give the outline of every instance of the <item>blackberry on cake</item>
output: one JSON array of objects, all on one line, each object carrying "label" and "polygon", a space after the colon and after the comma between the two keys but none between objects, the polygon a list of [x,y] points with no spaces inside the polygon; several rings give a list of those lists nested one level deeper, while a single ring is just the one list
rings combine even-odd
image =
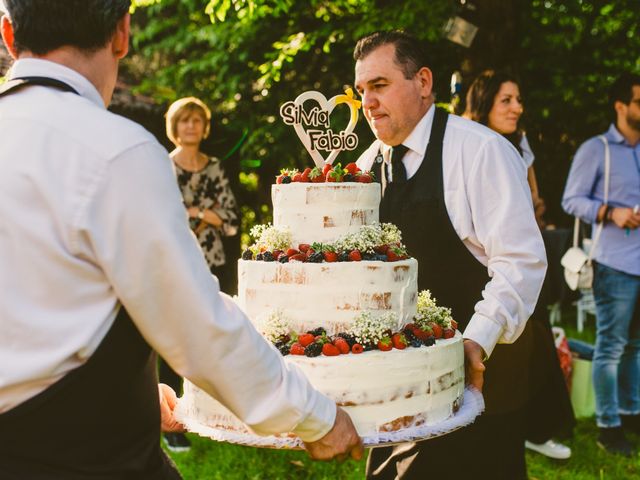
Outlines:
[{"label": "blackberry on cake", "polygon": [[349,262],[350,260],[349,253],[344,251],[339,254],[338,259],[339,262]]},{"label": "blackberry on cake", "polygon": [[271,252],[267,251],[262,254],[262,260],[266,262],[271,262],[275,261],[275,257],[274,256]]},{"label": "blackberry on cake", "polygon": [[319,252],[315,252],[308,256],[307,261],[310,263],[320,263],[324,260],[324,256],[323,253]]},{"label": "blackberry on cake", "polygon": [[324,327],[319,327],[317,328],[316,328],[307,332],[307,333],[312,335],[315,336],[323,336],[327,334],[326,329],[322,328]]},{"label": "blackberry on cake", "polygon": [[314,341],[314,342],[306,346],[304,352],[307,357],[316,357],[318,356],[322,353],[323,345]]}]

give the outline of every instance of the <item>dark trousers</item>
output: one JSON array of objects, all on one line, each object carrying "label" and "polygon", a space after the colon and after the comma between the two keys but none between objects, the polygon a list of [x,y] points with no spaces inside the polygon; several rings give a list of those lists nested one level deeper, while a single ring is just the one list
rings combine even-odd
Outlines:
[{"label": "dark trousers", "polygon": [[373,480],[409,480],[430,478],[446,480],[516,480],[527,480],[524,444],[525,434],[524,409],[509,413],[494,415],[482,415],[470,426],[439,438],[417,443],[408,443],[393,447],[373,448],[368,460],[366,478]]},{"label": "dark trousers", "polygon": [[570,231],[561,230],[546,230],[542,232],[549,265],[542,288],[541,294],[535,309],[529,321],[533,329],[533,356],[530,365],[530,396],[526,411],[527,424],[526,439],[534,443],[544,443],[553,437],[564,438],[572,436],[575,423],[575,418],[568,391],[558,358],[547,306],[564,299],[566,287],[561,271],[560,258],[567,248],[570,240]]},{"label": "dark trousers", "polygon": [[159,382],[165,384],[169,386],[176,392],[177,396],[181,396],[182,392],[183,382],[183,378],[180,376],[168,365],[164,359],[160,357],[159,360],[158,372],[159,376]]},{"label": "dark trousers", "polygon": [[544,443],[553,437],[564,438],[572,436],[575,423],[575,418],[569,394],[558,358],[552,331],[547,316],[538,316],[534,315],[529,321],[533,324],[534,340],[534,355],[530,367],[531,393],[526,409],[526,439],[534,443]]}]

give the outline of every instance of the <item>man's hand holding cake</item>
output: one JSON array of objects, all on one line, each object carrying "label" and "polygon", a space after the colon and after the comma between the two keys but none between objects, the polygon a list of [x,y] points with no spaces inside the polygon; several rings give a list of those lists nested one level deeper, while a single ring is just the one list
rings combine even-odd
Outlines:
[{"label": "man's hand holding cake", "polygon": [[342,409],[338,407],[336,413],[336,420],[333,428],[324,436],[320,440],[313,442],[305,442],[305,447],[310,456],[317,460],[329,460],[336,458],[339,460],[344,460],[350,456],[355,460],[361,460],[364,450],[362,442],[356,431],[348,414]]},{"label": "man's hand holding cake", "polygon": [[465,363],[465,380],[467,384],[472,386],[481,392],[484,384],[484,374],[485,368],[483,360],[485,356],[484,351],[480,345],[471,339],[464,339]]}]

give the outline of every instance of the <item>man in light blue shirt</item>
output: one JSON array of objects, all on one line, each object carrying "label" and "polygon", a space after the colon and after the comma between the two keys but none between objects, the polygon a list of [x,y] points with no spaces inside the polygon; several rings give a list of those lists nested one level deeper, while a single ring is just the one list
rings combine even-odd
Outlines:
[{"label": "man in light blue shirt", "polygon": [[594,253],[595,267],[593,290],[596,302],[597,336],[593,365],[597,423],[600,430],[598,444],[608,452],[631,455],[634,449],[625,436],[623,428],[634,433],[640,433],[640,228],[640,84],[640,75],[624,74],[612,85],[610,99],[614,121],[605,135],[610,149],[610,173],[608,199],[605,204],[605,143],[596,136],[582,144],[575,155],[563,196],[562,205],[566,212],[592,224],[604,222],[602,232]]}]

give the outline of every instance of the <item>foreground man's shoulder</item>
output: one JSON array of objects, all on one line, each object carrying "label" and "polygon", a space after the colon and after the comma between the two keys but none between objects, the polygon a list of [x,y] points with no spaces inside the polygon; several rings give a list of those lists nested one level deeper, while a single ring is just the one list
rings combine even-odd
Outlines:
[{"label": "foreground man's shoulder", "polygon": [[85,105],[86,109],[81,107],[76,113],[77,117],[76,124],[80,124],[77,131],[77,139],[93,146],[94,151],[103,152],[106,157],[116,157],[121,153],[142,144],[159,144],[155,137],[141,125],[123,116],[101,108],[94,108],[90,105]]},{"label": "foreground man's shoulder", "polygon": [[453,134],[463,135],[469,139],[481,142],[483,142],[500,137],[498,134],[489,128],[477,122],[456,115],[450,114],[448,118],[447,127]]}]

